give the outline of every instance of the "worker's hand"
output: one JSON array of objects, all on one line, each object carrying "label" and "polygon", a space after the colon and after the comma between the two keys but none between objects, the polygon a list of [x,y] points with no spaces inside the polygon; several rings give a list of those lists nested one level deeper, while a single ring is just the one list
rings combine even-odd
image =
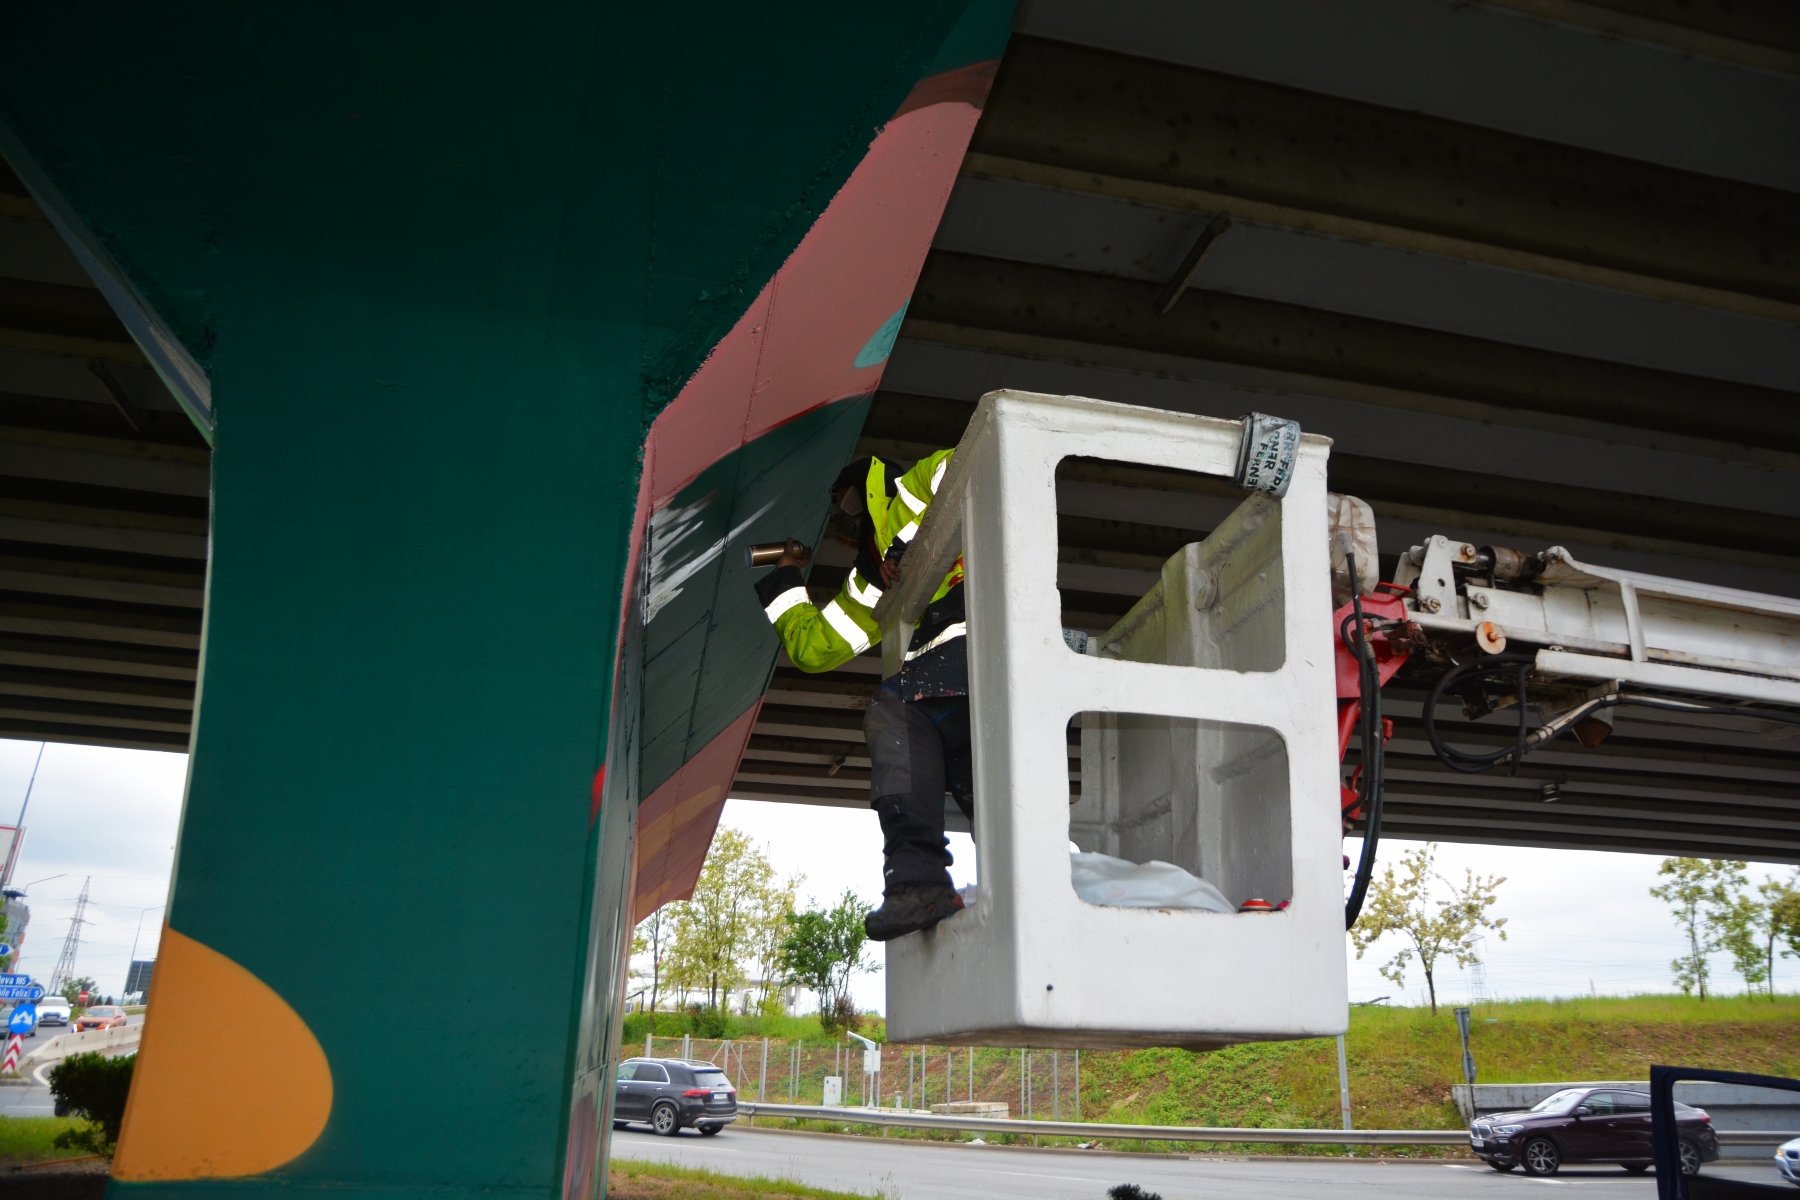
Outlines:
[{"label": "worker's hand", "polygon": [[776,565],[780,567],[801,567],[806,565],[810,560],[811,549],[791,538],[785,540],[785,548]]},{"label": "worker's hand", "polygon": [[900,564],[908,548],[908,543],[895,539],[888,549],[879,567],[884,588],[891,587],[900,576]]}]

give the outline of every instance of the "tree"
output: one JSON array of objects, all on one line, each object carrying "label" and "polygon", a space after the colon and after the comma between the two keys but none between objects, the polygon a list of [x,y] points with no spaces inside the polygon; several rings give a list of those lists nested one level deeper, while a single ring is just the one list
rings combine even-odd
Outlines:
[{"label": "tree", "polygon": [[1733,891],[1707,914],[1718,945],[1730,953],[1736,970],[1744,980],[1747,995],[1753,995],[1772,979],[1769,956],[1765,954],[1763,928],[1769,915],[1767,905],[1741,891]]},{"label": "tree", "polygon": [[673,940],[668,957],[670,980],[686,989],[706,990],[709,1008],[719,1009],[723,999],[744,982],[744,962],[752,947],[756,921],[774,877],[773,866],[742,832],[727,828],[717,832],[691,899],[672,905]]},{"label": "tree", "polygon": [[75,1005],[81,992],[87,991],[91,994],[97,986],[96,982],[92,978],[84,976],[68,980],[61,989],[60,993],[71,1005]]},{"label": "tree", "polygon": [[1720,948],[1729,924],[1733,890],[1744,885],[1744,865],[1740,862],[1710,860],[1688,857],[1665,858],[1659,866],[1659,875],[1668,877],[1668,881],[1649,890],[1652,896],[1667,903],[1688,942],[1688,952],[1670,961],[1675,983],[1685,994],[1695,994],[1704,1002],[1710,977],[1709,955]]},{"label": "tree", "polygon": [[810,988],[818,998],[822,1023],[831,1028],[843,999],[847,998],[850,978],[858,970],[879,970],[865,952],[866,935],[863,920],[873,907],[862,902],[848,889],[830,911],[812,910],[788,915],[790,930],[780,945],[780,963],[786,982]]},{"label": "tree", "polygon": [[[672,937],[672,924],[667,920],[664,907],[660,907],[648,918],[639,924],[633,935],[631,950],[633,957],[647,953],[650,957],[651,984],[648,1011],[653,1015],[659,1006],[664,962]],[[649,1019],[654,1022],[654,1015]]]},{"label": "tree", "polygon": [[778,1015],[781,1009],[780,989],[786,980],[781,960],[781,947],[791,930],[791,915],[797,903],[797,890],[804,881],[804,875],[795,875],[778,884],[772,883],[761,895],[751,931],[751,953],[758,981],[757,1009],[765,1013]]},{"label": "tree", "polygon": [[1742,864],[1725,863],[1719,881],[1725,899],[1711,904],[1706,915],[1710,926],[1716,931],[1718,943],[1732,955],[1735,968],[1746,983],[1746,993],[1754,995],[1760,986],[1773,999],[1773,978],[1776,942],[1782,939],[1784,929],[1800,924],[1800,892],[1791,881],[1767,880],[1758,885],[1756,898],[1750,895]]},{"label": "tree", "polygon": [[1777,941],[1786,941],[1788,946],[1781,951],[1782,957],[1800,957],[1800,868],[1788,881],[1766,879],[1758,888],[1767,915],[1760,931],[1764,938],[1764,951],[1770,997],[1773,1001],[1773,975]]},{"label": "tree", "polygon": [[[1404,971],[1415,955],[1426,980],[1432,1013],[1436,1012],[1435,973],[1439,959],[1448,956],[1463,968],[1476,961],[1475,936],[1479,929],[1494,930],[1504,941],[1506,918],[1493,918],[1488,915],[1504,877],[1478,877],[1469,869],[1460,888],[1432,870],[1437,844],[1431,843],[1402,855],[1401,864],[1407,877],[1396,881],[1393,865],[1388,866],[1382,879],[1370,889],[1361,916],[1350,933],[1359,959],[1376,940],[1389,933],[1400,933],[1410,940],[1379,971],[1398,987],[1404,987]],[[1447,888],[1448,895],[1433,896],[1433,880]]]}]

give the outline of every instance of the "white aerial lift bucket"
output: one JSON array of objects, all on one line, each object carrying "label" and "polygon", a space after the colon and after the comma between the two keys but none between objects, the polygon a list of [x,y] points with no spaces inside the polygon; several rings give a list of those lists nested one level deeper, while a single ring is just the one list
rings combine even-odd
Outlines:
[{"label": "white aerial lift bucket", "polygon": [[[985,395],[907,556],[904,577],[879,606],[888,670],[898,665],[913,621],[959,553],[965,557],[979,887],[974,905],[932,929],[887,943],[888,1036],[894,1041],[1054,1047],[1217,1046],[1241,1041],[1333,1036],[1348,1026],[1326,484],[1329,439],[1287,431],[1292,467],[1282,497],[1254,493],[1210,537],[1170,558],[1156,587],[1113,629],[1078,654],[1064,640],[1057,588],[1056,465],[1070,455],[1242,478],[1245,441],[1258,426],[1086,399],[1003,391]],[[1071,883],[1071,838],[1085,851],[1173,864],[1213,886],[1232,910],[1255,899],[1277,911],[1214,911],[1088,903]],[[1068,769],[1070,724],[1080,717],[1082,792],[1073,806]]]}]

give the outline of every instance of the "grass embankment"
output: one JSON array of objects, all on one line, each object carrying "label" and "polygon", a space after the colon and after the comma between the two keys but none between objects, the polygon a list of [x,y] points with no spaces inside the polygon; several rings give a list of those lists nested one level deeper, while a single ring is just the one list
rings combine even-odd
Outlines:
[{"label": "grass embankment", "polygon": [[608,1200],[788,1200],[873,1200],[864,1194],[838,1192],[811,1187],[791,1180],[777,1180],[764,1177],[739,1177],[657,1163],[615,1159],[610,1164],[607,1186]]},{"label": "grass embankment", "polygon": [[[1679,1064],[1800,1075],[1800,1000],[1695,999],[1654,997],[1505,1002],[1473,1007],[1471,1043],[1480,1083],[1647,1079],[1651,1064]],[[1171,1124],[1330,1127],[1340,1122],[1334,1042],[1320,1040],[1238,1046],[1202,1055],[1167,1051],[1083,1055],[1083,1110],[1096,1120]],[[1354,1125],[1363,1128],[1460,1128],[1462,1121],[1451,1099],[1451,1087],[1460,1080],[1460,1042],[1451,1009],[1354,1008],[1346,1044]]]},{"label": "grass embankment", "polygon": [[12,1165],[83,1156],[89,1152],[82,1150],[57,1150],[52,1144],[57,1135],[86,1123],[74,1118],[38,1117],[0,1117],[0,1162]]},{"label": "grass embankment", "polygon": [[[1694,999],[1677,996],[1504,1002],[1474,1006],[1471,1043],[1481,1083],[1647,1079],[1651,1064],[1693,1065],[1800,1076],[1800,997]],[[1336,1128],[1340,1121],[1335,1041],[1321,1040],[1251,1044],[1201,1054],[1169,1049],[1081,1054],[1081,1116],[1088,1121],[1171,1125]],[[1460,1044],[1451,1008],[1444,1005],[1434,1016],[1429,1009],[1366,1007],[1352,1009],[1347,1048],[1354,1124],[1359,1128],[1454,1129],[1463,1125],[1451,1098],[1451,1086],[1460,1080]],[[1020,1114],[1020,1053],[995,1049],[976,1052],[975,1099],[1005,1101]],[[1051,1054],[1032,1053],[1033,1116],[1052,1115]],[[1066,1050],[1060,1057],[1061,1115],[1072,1117],[1073,1061]],[[930,1048],[931,1101],[941,1100],[945,1074],[944,1049]],[[957,1050],[953,1068],[955,1099],[968,1098],[967,1051]],[[885,1135],[959,1140],[971,1135],[894,1130]],[[1401,1148],[1399,1154],[1455,1153],[1454,1148]],[[1170,1143],[1146,1148],[1195,1150],[1195,1145]],[[842,1123],[806,1123],[811,1128],[842,1130]],[[1291,1153],[1302,1149],[1261,1146],[1254,1149]],[[1316,1147],[1311,1152],[1342,1154],[1340,1147]],[[882,1081],[891,1102],[896,1079]]]}]

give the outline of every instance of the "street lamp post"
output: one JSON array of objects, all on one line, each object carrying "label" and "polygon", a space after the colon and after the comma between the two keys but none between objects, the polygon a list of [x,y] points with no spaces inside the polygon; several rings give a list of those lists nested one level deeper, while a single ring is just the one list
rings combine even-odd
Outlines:
[{"label": "street lamp post", "polygon": [[24,819],[46,744],[41,742],[40,747],[26,791],[14,833],[15,844],[13,852],[8,857],[6,862],[0,865],[0,888],[4,888],[10,881],[12,873],[16,866],[17,856],[17,839],[22,836]]}]

